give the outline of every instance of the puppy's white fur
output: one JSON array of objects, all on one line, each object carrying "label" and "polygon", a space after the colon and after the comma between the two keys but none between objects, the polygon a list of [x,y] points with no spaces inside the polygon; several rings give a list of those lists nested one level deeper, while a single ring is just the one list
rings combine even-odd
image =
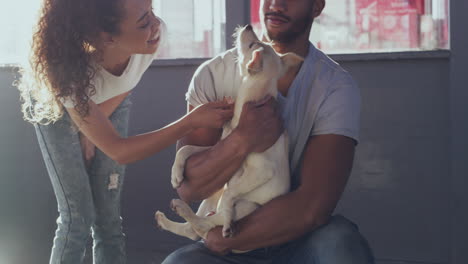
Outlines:
[{"label": "puppy's white fur", "polygon": [[[164,214],[158,211],[155,216],[159,226],[163,229],[191,239],[196,240],[200,237],[205,239],[209,230],[216,226],[223,225],[223,237],[233,236],[232,222],[242,218],[272,199],[289,191],[290,185],[290,178],[288,156],[288,140],[285,132],[275,144],[263,153],[250,153],[244,163],[221,190],[202,202],[196,215],[186,203],[181,200],[172,200],[172,209],[187,221],[186,223],[178,223],[168,220]],[[260,42],[250,26],[238,29],[237,38],[238,64],[243,81],[238,93],[235,105],[233,119],[224,126],[222,138],[227,137],[238,124],[244,103],[251,101],[257,101],[270,95],[276,98],[278,92],[277,87],[277,81],[287,70],[291,66],[299,64],[303,59],[295,54],[291,53],[278,55],[270,45]],[[185,146],[177,152],[172,171],[171,181],[174,188],[178,188],[183,179],[183,172],[186,159],[193,154],[207,149],[207,147]]]}]

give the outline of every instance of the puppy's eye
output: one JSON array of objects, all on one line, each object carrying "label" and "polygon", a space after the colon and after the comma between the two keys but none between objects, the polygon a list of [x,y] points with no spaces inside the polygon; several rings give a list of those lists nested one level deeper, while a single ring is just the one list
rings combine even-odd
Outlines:
[{"label": "puppy's eye", "polygon": [[252,45],[255,45],[255,42],[253,42],[249,45],[249,49],[250,49],[254,46]]}]

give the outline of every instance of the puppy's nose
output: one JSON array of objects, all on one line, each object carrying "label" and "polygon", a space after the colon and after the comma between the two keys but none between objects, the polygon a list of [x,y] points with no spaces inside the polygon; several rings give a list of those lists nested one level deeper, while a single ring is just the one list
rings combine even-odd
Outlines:
[{"label": "puppy's nose", "polygon": [[253,29],[251,25],[250,24],[246,26],[246,30],[252,31]]}]

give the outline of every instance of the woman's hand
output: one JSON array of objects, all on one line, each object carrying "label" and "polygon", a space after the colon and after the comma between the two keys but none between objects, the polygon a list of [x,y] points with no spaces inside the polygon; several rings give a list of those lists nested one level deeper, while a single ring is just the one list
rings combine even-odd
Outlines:
[{"label": "woman's hand", "polygon": [[85,163],[86,168],[89,168],[95,155],[95,151],[96,147],[95,146],[86,136],[81,133],[79,133],[81,148],[82,149],[83,159]]},{"label": "woman's hand", "polygon": [[222,128],[224,124],[232,118],[233,114],[234,105],[231,100],[225,100],[220,101],[207,103],[199,106],[193,109],[188,115],[189,121],[192,128]]}]

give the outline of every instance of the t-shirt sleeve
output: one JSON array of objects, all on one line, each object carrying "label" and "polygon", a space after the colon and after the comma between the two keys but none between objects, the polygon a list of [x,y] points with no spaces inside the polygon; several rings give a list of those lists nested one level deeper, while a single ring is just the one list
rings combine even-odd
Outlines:
[{"label": "t-shirt sleeve", "polygon": [[186,94],[186,101],[191,105],[195,107],[199,105],[214,101],[216,100],[216,94],[214,81],[213,77],[212,72],[206,63],[200,66],[194,74],[189,86],[188,90]]},{"label": "t-shirt sleeve", "polygon": [[317,117],[311,132],[310,136],[329,134],[343,135],[353,139],[357,142],[359,141],[360,113],[360,105],[361,101],[359,88],[350,75],[346,73],[335,82],[331,83],[330,90],[319,109]]}]

